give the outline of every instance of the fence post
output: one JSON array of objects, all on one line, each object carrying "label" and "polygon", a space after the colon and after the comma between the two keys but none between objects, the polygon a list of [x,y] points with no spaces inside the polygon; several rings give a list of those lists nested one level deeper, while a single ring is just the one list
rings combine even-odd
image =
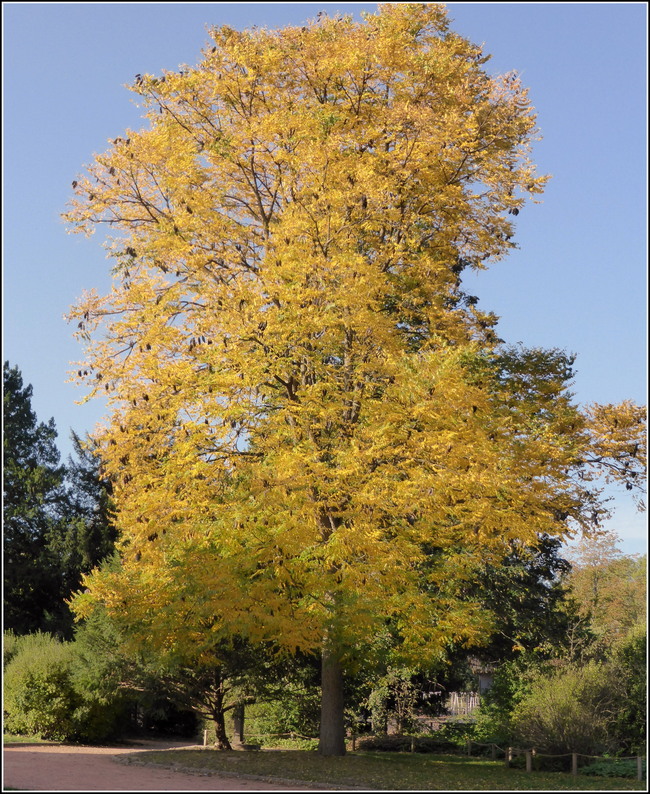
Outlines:
[{"label": "fence post", "polygon": [[496,746],[493,742],[491,745],[491,754],[492,760],[496,760]]},{"label": "fence post", "polygon": [[572,753],[572,775],[577,776],[578,772],[578,754],[576,753]]},{"label": "fence post", "polygon": [[411,736],[410,748],[410,752],[413,753],[415,752],[415,737],[413,736]]},{"label": "fence post", "polygon": [[643,779],[643,760],[641,756],[637,756],[637,779],[640,781],[644,780]]},{"label": "fence post", "polygon": [[356,735],[353,731],[352,736],[352,751],[354,752],[356,748]]},{"label": "fence post", "polygon": [[525,753],[526,772],[529,773],[532,771],[532,755],[530,750],[526,750]]},{"label": "fence post", "polygon": [[509,768],[512,760],[512,747],[508,747],[506,753],[505,760],[505,764],[506,768]]},{"label": "fence post", "polygon": [[206,729],[204,729],[203,734],[203,746],[207,746],[207,742],[208,730]]},{"label": "fence post", "polygon": [[472,748],[472,740],[467,740],[467,755],[470,756],[471,756]]}]

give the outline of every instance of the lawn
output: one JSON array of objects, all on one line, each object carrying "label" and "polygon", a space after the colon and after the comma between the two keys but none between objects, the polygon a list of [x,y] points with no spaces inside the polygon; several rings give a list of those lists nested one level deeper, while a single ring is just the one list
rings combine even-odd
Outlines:
[{"label": "lawn", "polygon": [[13,734],[3,733],[3,743],[6,744],[13,743],[32,744],[36,743],[43,744],[59,744],[59,742],[42,739],[38,736],[32,736]]},{"label": "lawn", "polygon": [[329,786],[370,790],[465,791],[469,790],[524,791],[528,790],[549,791],[591,790],[596,791],[646,790],[646,782],[623,778],[585,777],[561,773],[535,772],[528,773],[517,769],[507,769],[503,762],[458,756],[393,753],[354,752],[342,757],[325,758],[312,751],[286,751],[272,750],[257,752],[236,751],[223,753],[206,747],[193,750],[171,750],[140,753],[123,759],[131,763],[150,763],[179,768],[196,770],[279,778]]}]

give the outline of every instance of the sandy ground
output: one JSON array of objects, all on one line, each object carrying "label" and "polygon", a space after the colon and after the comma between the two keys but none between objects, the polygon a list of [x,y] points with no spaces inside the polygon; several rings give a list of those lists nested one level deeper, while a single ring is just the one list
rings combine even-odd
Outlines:
[{"label": "sandy ground", "polygon": [[152,766],[127,765],[119,762],[119,756],[138,753],[148,750],[186,747],[183,743],[158,742],[140,742],[134,747],[97,747],[66,745],[6,745],[3,751],[3,792],[9,788],[27,791],[57,791],[80,792],[98,791],[113,792],[146,791],[150,792],[163,791],[191,792],[198,791],[310,791],[326,790],[292,784],[212,774],[193,774],[178,770],[156,768]]}]

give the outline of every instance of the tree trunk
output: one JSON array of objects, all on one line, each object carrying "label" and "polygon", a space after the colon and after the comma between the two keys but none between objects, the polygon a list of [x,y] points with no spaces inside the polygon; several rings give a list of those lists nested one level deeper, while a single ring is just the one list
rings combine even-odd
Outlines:
[{"label": "tree trunk", "polygon": [[223,680],[220,669],[216,668],[213,674],[213,681],[211,710],[215,728],[215,746],[220,750],[231,750],[232,748],[226,732],[225,722]]},{"label": "tree trunk", "polygon": [[244,721],[245,709],[244,702],[239,702],[233,709],[232,715],[233,727],[233,739],[232,744],[240,746],[244,744]]},{"label": "tree trunk", "polygon": [[321,713],[319,753],[325,756],[344,756],[346,751],[345,744],[343,687],[343,676],[342,667],[335,649],[326,641],[323,648],[322,657],[321,704]]},{"label": "tree trunk", "polygon": [[215,728],[215,746],[220,750],[231,750],[232,747],[228,738],[225,726],[225,720],[223,710],[219,713],[215,713],[213,716]]}]

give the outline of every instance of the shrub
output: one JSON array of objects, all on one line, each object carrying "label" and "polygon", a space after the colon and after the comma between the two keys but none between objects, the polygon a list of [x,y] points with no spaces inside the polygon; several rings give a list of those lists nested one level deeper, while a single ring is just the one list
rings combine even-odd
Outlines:
[{"label": "shrub", "polygon": [[38,735],[46,739],[65,740],[76,734],[73,715],[81,700],[72,683],[72,670],[74,654],[69,643],[61,643],[49,635],[39,633],[21,637],[14,648],[14,653],[6,668],[4,678],[5,729],[18,734]]},{"label": "shrub", "polygon": [[3,632],[3,670],[5,670],[7,666],[18,650],[20,645],[20,639],[11,629]]},{"label": "shrub", "polygon": [[435,736],[436,741],[443,742],[455,747],[464,749],[468,739],[477,740],[476,725],[474,722],[468,722],[461,719],[449,719],[436,731]]},{"label": "shrub", "polygon": [[356,749],[363,751],[396,752],[409,752],[413,751],[419,753],[453,753],[458,752],[458,747],[454,742],[440,738],[434,737],[414,737],[398,735],[383,735],[358,738],[356,742]]},{"label": "shrub", "polygon": [[[579,769],[581,775],[612,777],[637,778],[638,770],[636,759],[624,759],[604,758]],[[642,765],[643,777],[646,778],[646,763],[644,759]]]},{"label": "shrub", "polygon": [[373,680],[369,694],[364,703],[371,716],[370,720],[373,732],[382,732],[387,729],[389,723],[394,724],[397,734],[407,733],[413,730],[415,722],[415,707],[418,695],[418,690],[414,680],[415,670],[407,667],[394,667],[389,665],[383,675],[378,676]]},{"label": "shrub", "polygon": [[122,736],[126,724],[126,707],[118,693],[114,699],[108,702],[91,697],[81,697],[81,701],[72,714],[72,720],[73,730],[68,738],[75,741],[98,742],[117,739]]},{"label": "shrub", "polygon": [[319,737],[320,697],[318,688],[305,681],[292,681],[286,678],[281,695],[277,699],[261,700],[245,707],[245,735],[250,737],[251,741],[268,746],[280,746],[277,741],[286,738],[292,739],[291,734],[295,734],[300,739],[309,739]]},{"label": "shrub", "polygon": [[534,747],[549,753],[559,753],[576,752],[595,755],[608,751],[615,745],[613,730],[617,703],[616,682],[611,674],[611,668],[596,662],[590,662],[583,666],[569,664],[549,675],[539,674],[532,679],[530,692],[514,707],[511,721],[514,739],[521,746]]},{"label": "shrub", "polygon": [[523,655],[518,658],[502,664],[495,673],[492,687],[481,697],[481,703],[470,732],[466,728],[464,738],[470,738],[478,742],[494,743],[500,746],[513,745],[514,738],[511,721],[511,716],[514,709],[529,693],[532,679],[545,669],[545,665],[534,656]]},{"label": "shrub", "polygon": [[647,719],[646,698],[646,630],[644,626],[634,630],[614,649],[612,662],[620,690],[620,700],[613,729],[617,742],[619,751],[624,755],[641,754],[645,753]]},{"label": "shrub", "polygon": [[63,741],[98,741],[118,737],[123,725],[124,705],[120,692],[109,697],[92,690],[79,674],[80,663],[75,643],[62,642],[47,634],[37,633],[12,639],[10,659],[5,669],[4,690],[5,729],[16,734],[39,736],[44,739]]}]

